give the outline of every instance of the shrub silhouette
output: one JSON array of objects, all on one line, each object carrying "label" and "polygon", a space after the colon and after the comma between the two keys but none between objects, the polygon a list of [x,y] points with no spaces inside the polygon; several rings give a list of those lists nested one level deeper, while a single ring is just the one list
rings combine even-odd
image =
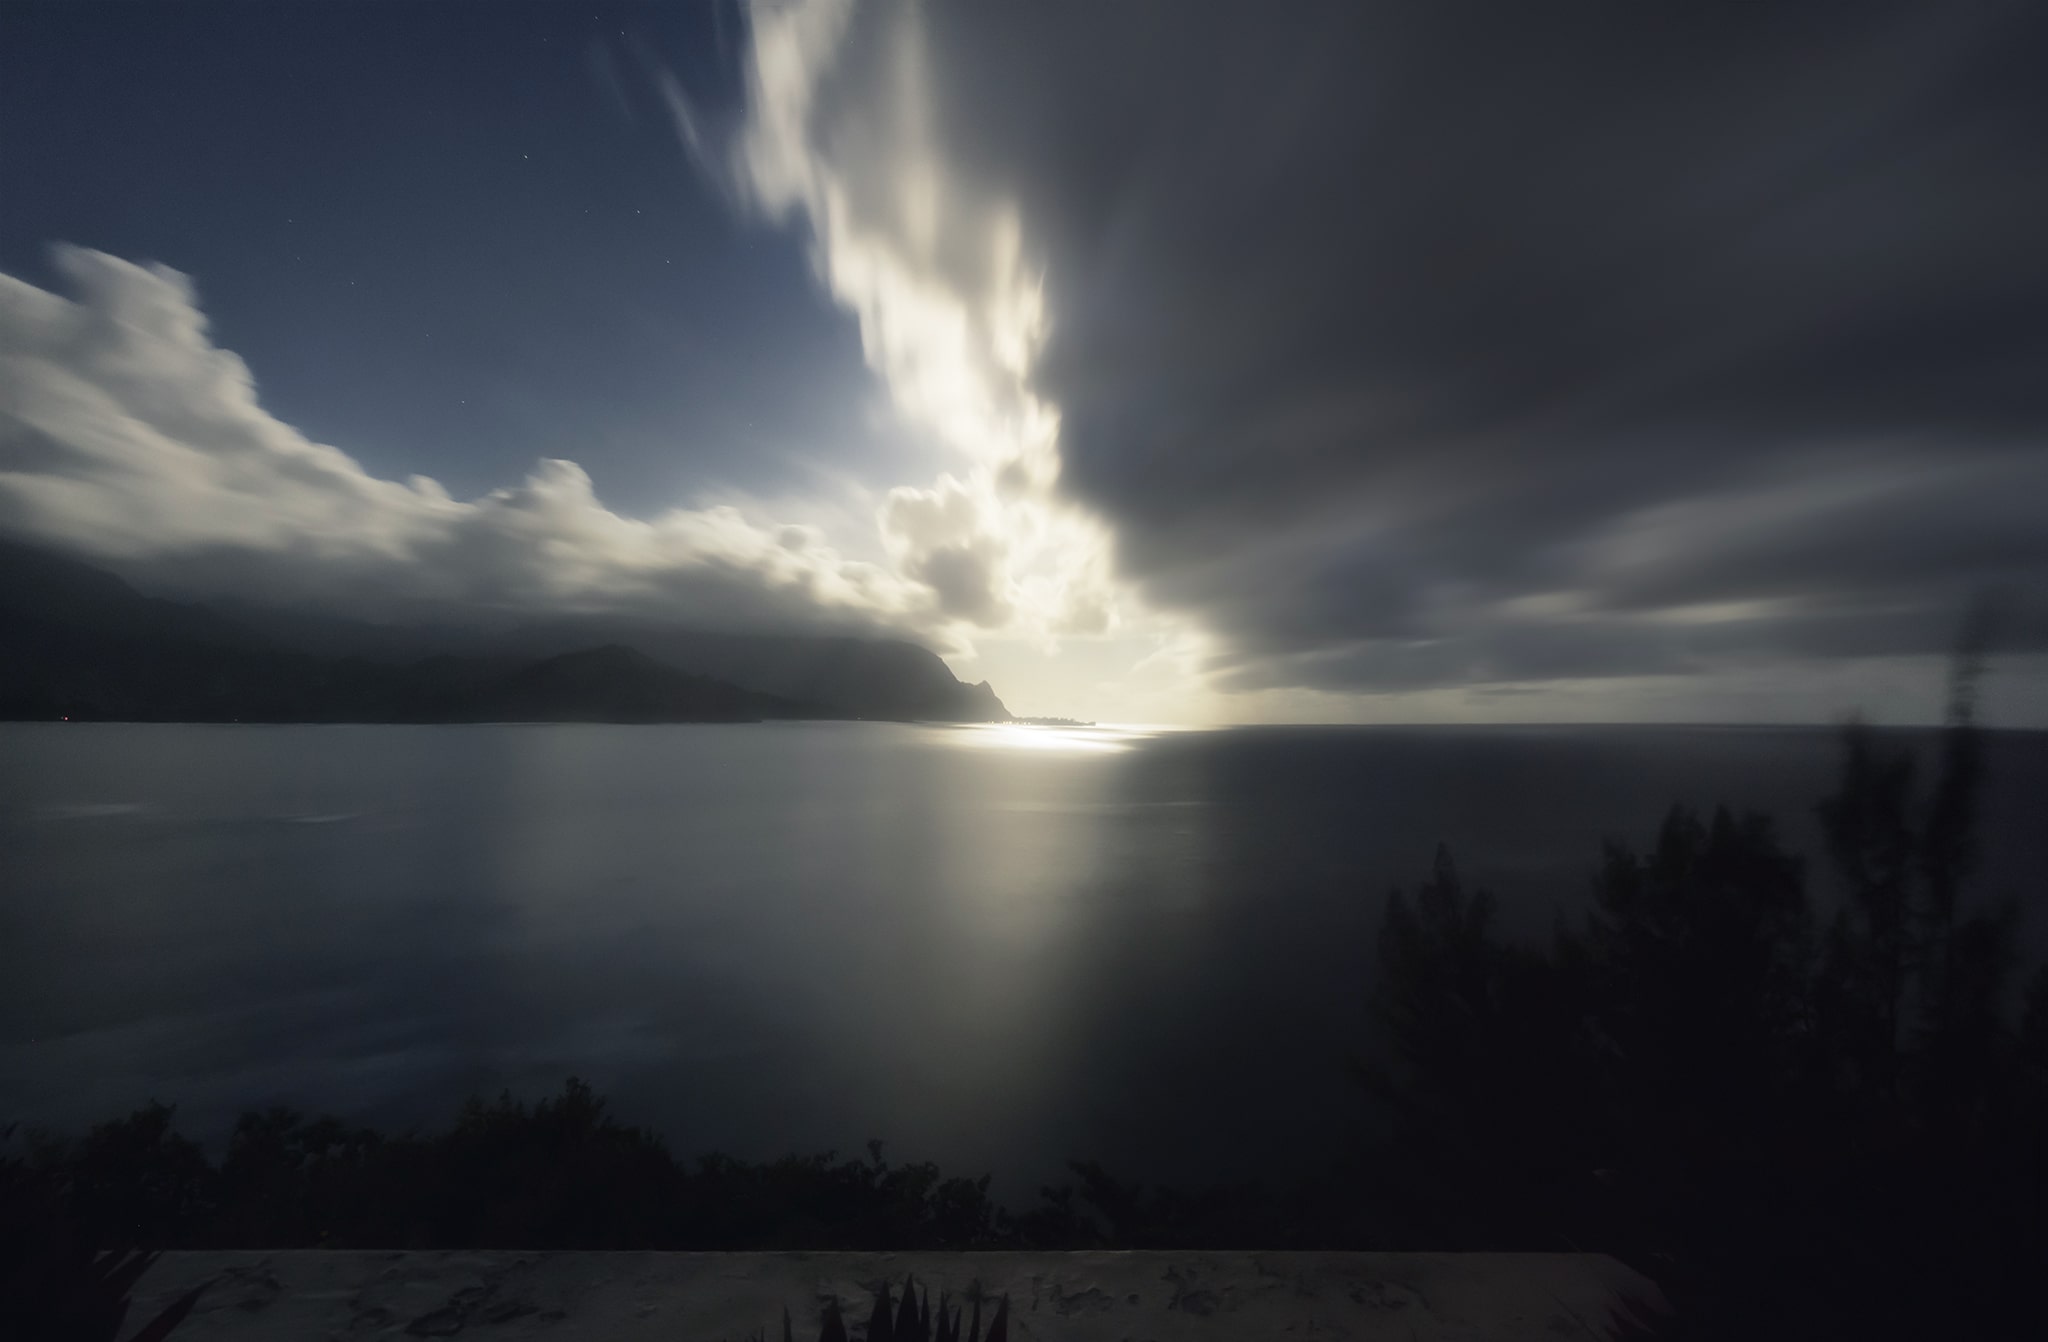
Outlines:
[{"label": "shrub silhouette", "polygon": [[1954,678],[1937,779],[1925,798],[1916,793],[1910,757],[1888,754],[1867,727],[1846,727],[1839,785],[1818,811],[1843,898],[1820,932],[1800,861],[1785,852],[1766,817],[1672,810],[1647,855],[1609,844],[1582,927],[1560,926],[1545,950],[1508,946],[1492,936],[1490,894],[1464,892],[1447,852],[1413,898],[1389,896],[1380,931],[1381,980],[1375,1002],[1388,1060],[1361,1075],[1397,1115],[1388,1192],[1443,1247],[1598,1248],[1615,1251],[1665,1284],[1689,1326],[1705,1336],[2038,1336],[2044,1257],[2044,1132],[2048,1132],[2048,968],[2033,976],[2018,1023],[2005,1011],[2015,951],[2016,906],[1968,902],[1983,745],[1973,716],[1975,663],[1964,658]]},{"label": "shrub silhouette", "polygon": [[41,1184],[97,1245],[116,1247],[696,1248],[965,1249],[1046,1242],[1031,1236],[1076,1233],[1086,1218],[1067,1197],[1069,1216],[1011,1217],[988,1196],[989,1178],[945,1177],[935,1165],[887,1162],[877,1142],[862,1161],[830,1153],[750,1163],[714,1153],[690,1163],[674,1159],[658,1136],[617,1122],[587,1084],[571,1077],[561,1092],[531,1105],[508,1096],[466,1102],[446,1132],[393,1137],[279,1108],[243,1115],[217,1165],[173,1128],[175,1110],[156,1104],[70,1140],[31,1135],[8,1164]]},{"label": "shrub silhouette", "polygon": [[[887,1279],[877,1284],[876,1295],[864,1329],[863,1342],[1007,1342],[1008,1296],[1000,1297],[985,1337],[981,1329],[982,1296],[978,1282],[969,1290],[969,1301],[954,1306],[943,1291],[934,1312],[928,1290],[918,1292],[913,1278],[907,1275],[901,1302],[893,1302]],[[847,1342],[848,1335],[837,1299],[827,1299],[822,1315],[819,1342]],[[782,1342],[794,1342],[794,1331],[787,1306],[782,1317]],[[754,1342],[766,1342],[766,1330],[754,1334]]]},{"label": "shrub silhouette", "polygon": [[[74,1216],[59,1190],[48,1177],[17,1158],[0,1159],[0,1336],[16,1342],[122,1342],[132,1286],[155,1261],[156,1254],[129,1250],[100,1252],[89,1229]],[[208,1286],[204,1282],[181,1295],[133,1332],[125,1334],[126,1342],[163,1342],[191,1311]],[[0,1136],[13,1136],[10,1126]]]}]

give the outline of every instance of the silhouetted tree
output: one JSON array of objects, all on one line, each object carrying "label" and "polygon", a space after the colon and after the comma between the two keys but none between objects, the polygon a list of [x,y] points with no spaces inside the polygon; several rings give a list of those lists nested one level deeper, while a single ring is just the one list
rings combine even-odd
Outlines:
[{"label": "silhouetted tree", "polygon": [[[75,1213],[62,1177],[11,1154],[0,1155],[0,1337],[19,1342],[164,1342],[194,1307],[210,1283],[192,1287],[139,1326],[127,1325],[133,1287],[154,1262],[157,1255],[127,1248],[104,1250],[101,1236]],[[12,1126],[0,1131],[0,1140],[13,1137]]]},{"label": "silhouetted tree", "polygon": [[1412,903],[1397,890],[1383,916],[1376,1008],[1388,1061],[1362,1074],[1395,1115],[1391,1184],[1434,1244],[1471,1248],[1603,1247],[1651,1272],[1678,1298],[1697,1336],[2031,1336],[2043,1319],[2032,1296],[2048,1267],[2043,1230],[2048,1157],[2048,968],[2035,975],[2017,1025],[2006,1010],[2016,944],[2016,905],[1970,898],[1984,753],[1974,706],[1983,635],[1974,625],[1954,665],[1933,787],[1916,793],[1912,758],[1853,721],[1844,731],[1841,776],[1818,812],[1842,899],[1819,936],[1801,862],[1784,850],[1766,817],[1671,811],[1647,855],[1609,844],[1582,929],[1562,925],[1544,954],[1496,941],[1489,894],[1465,894],[1446,852]]},{"label": "silhouetted tree", "polygon": [[[1708,825],[1683,808],[1672,809],[1647,857],[1609,843],[1582,942],[1561,931],[1557,957],[1584,982],[1585,1034],[1596,1042],[1592,1088],[1606,1108],[1593,1122],[1605,1144],[1606,1184],[1629,1191],[1637,1213],[1665,1244],[1675,1244],[1748,1213],[1760,1170],[1779,1162],[1799,1135],[1785,1124],[1797,1098],[1797,1054],[1811,1022],[1805,987],[1812,951],[1811,920],[1800,861],[1783,851],[1768,818],[1717,811]],[[1694,1209],[1684,1222],[1659,1213],[1681,1204]]]},{"label": "silhouetted tree", "polygon": [[1374,1001],[1387,1046],[1385,1062],[1360,1064],[1356,1072],[1371,1092],[1393,1109],[1401,1158],[1390,1165],[1378,1194],[1397,1200],[1410,1233],[1431,1244],[1571,1246],[1584,1228],[1576,1222],[1574,1200],[1591,1176],[1592,1134],[1584,1123],[1591,1073],[1577,1027],[1583,1015],[1577,983],[1537,953],[1503,943],[1492,936],[1493,896],[1482,889],[1467,894],[1449,853],[1440,846],[1431,879],[1418,888],[1412,902],[1398,889],[1389,896],[1378,940],[1379,981]]}]

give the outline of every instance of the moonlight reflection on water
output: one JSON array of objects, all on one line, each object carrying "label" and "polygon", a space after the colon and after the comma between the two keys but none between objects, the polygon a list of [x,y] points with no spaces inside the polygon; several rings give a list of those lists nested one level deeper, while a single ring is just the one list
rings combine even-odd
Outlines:
[{"label": "moonlight reflection on water", "polygon": [[[1646,846],[1670,804],[1753,806],[1776,814],[1792,847],[1819,858],[1811,807],[1833,784],[1837,743],[1829,730],[1380,728],[1183,732],[1117,727],[771,723],[640,728],[595,726],[298,727],[38,724],[0,725],[0,1120],[77,1128],[160,1098],[194,1136],[223,1136],[242,1107],[278,1102],[394,1128],[445,1123],[467,1092],[550,1093],[576,1073],[679,1150],[761,1158],[886,1140],[892,1157],[996,1175],[996,1190],[1023,1202],[1070,1157],[1097,1159],[1126,1177],[1186,1185],[1316,1163],[1360,1121],[1344,1062],[1360,1045],[1386,891],[1426,875],[1437,842],[1449,843],[1469,881],[1495,890],[1506,931],[1540,937],[1582,900],[1604,837]],[[2048,735],[1996,733],[1989,745],[1984,883],[2048,867],[2048,837],[2030,811],[2048,788]],[[2048,917],[2036,910],[2021,931],[2037,957]]]}]

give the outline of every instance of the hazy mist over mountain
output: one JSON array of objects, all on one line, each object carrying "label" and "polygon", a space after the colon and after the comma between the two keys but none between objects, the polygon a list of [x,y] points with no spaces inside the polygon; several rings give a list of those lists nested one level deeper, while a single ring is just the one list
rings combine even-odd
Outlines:
[{"label": "hazy mist over mountain", "polygon": [[935,655],[910,643],[812,636],[699,635],[591,618],[494,632],[430,627],[397,631],[340,619],[263,621],[143,596],[113,576],[58,556],[0,542],[0,717],[80,720],[306,722],[466,722],[535,721],[670,722],[829,718],[997,722],[1010,717],[988,685],[962,686]]}]

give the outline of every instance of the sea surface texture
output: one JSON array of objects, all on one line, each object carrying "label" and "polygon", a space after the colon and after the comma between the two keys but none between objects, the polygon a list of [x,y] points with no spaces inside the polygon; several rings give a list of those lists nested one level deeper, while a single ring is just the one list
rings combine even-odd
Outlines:
[{"label": "sea surface texture", "polygon": [[[69,1129],[157,1100],[178,1104],[181,1129],[215,1144],[242,1108],[275,1102],[391,1127],[445,1125],[467,1093],[541,1095],[576,1073],[684,1155],[716,1150],[751,1159],[885,1142],[885,1155],[995,1176],[995,1191],[1021,1205],[1071,1157],[1098,1160],[1120,1175],[1192,1185],[1312,1167],[1365,1121],[1345,1060],[1365,1048],[1374,933],[1388,890],[1425,877],[1438,842],[1449,843],[1469,880],[1495,889],[1509,930],[1534,937],[1583,907],[1604,837],[1646,848],[1672,802],[1768,810],[1828,897],[1814,806],[1832,784],[1840,743],[1830,730],[1703,728],[1374,728],[1145,732],[841,723],[692,726],[301,727],[0,724],[0,1118]],[[2031,902],[2022,936],[2031,959],[2048,949],[2041,874],[2048,871],[2048,734],[1991,734],[1980,890]],[[1895,733],[1887,741],[1933,762],[1931,733]]]}]

